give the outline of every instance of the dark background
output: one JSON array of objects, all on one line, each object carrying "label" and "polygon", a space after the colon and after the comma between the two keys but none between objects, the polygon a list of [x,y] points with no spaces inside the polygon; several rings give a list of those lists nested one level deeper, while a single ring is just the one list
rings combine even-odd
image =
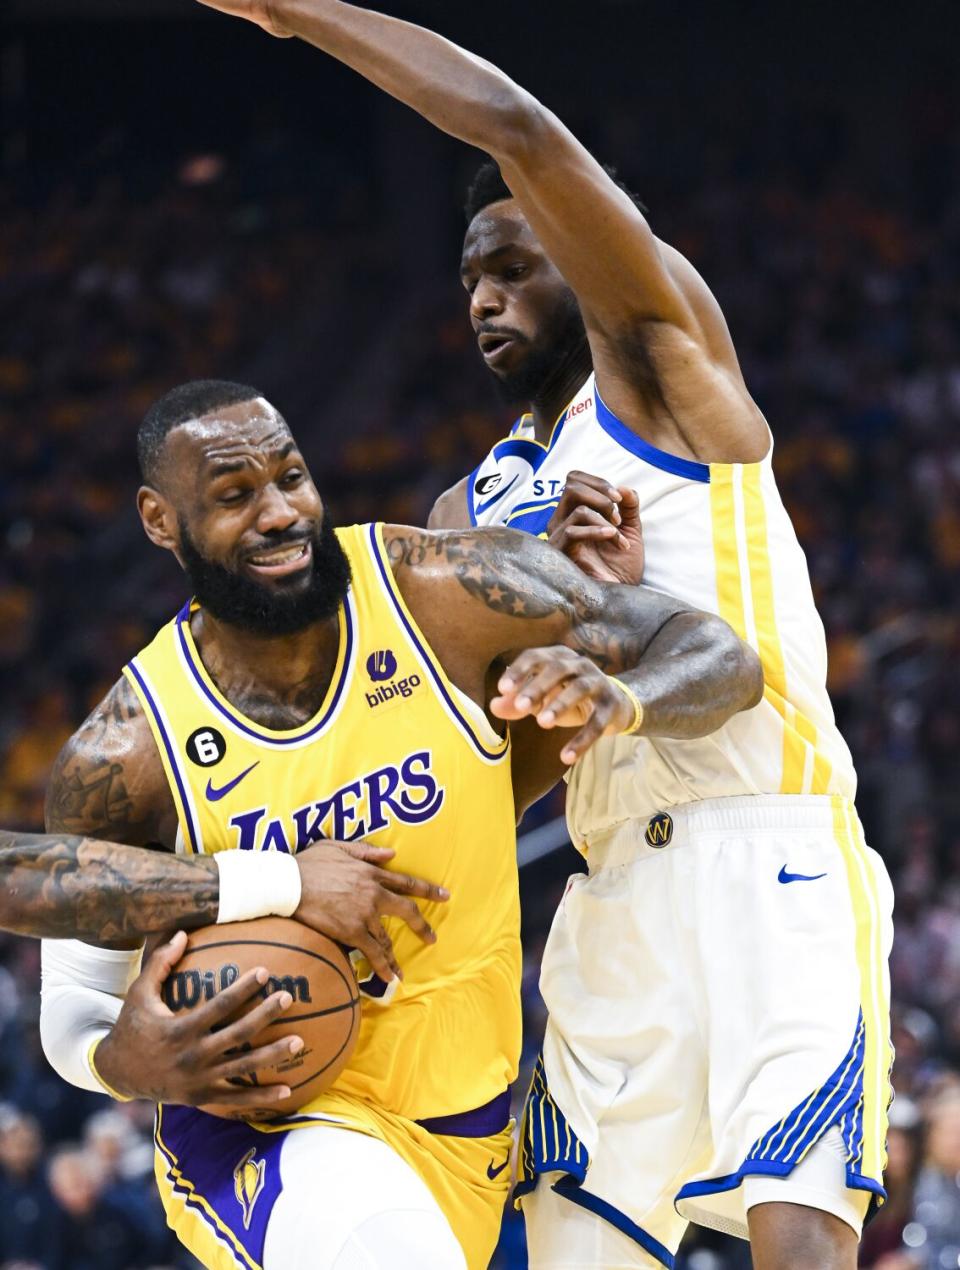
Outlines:
[{"label": "dark background", "polygon": [[[7,0],[0,36],[0,824],[39,828],[46,775],[60,744],[183,596],[175,566],[145,543],[133,510],[135,426],[153,398],[188,377],[223,376],[257,383],[287,415],[338,518],[423,522],[434,496],[473,466],[509,423],[478,364],[457,279],[462,195],[479,156],[433,130],[318,53],[179,0]],[[960,691],[956,669],[960,646],[960,99],[957,84],[960,6],[952,2],[807,4],[591,0],[590,5],[524,0],[492,7],[424,1],[383,7],[431,25],[498,63],[539,96],[645,197],[656,231],[686,252],[716,290],[730,322],[749,384],[775,431],[777,475],[806,550],[831,649],[831,694],[861,771],[860,815],[895,878],[898,902],[893,981],[897,1067],[888,1210],[869,1231],[862,1264],[897,1270],[960,1265]],[[149,1176],[148,1108],[113,1108],[65,1089],[36,1053],[36,945],[7,938],[0,946],[0,1266],[76,1270],[189,1264],[164,1235]],[[549,916],[575,855],[566,847],[524,868],[526,1073],[543,1023],[535,975]],[[746,1249],[701,1234],[685,1253],[690,1270],[739,1270]],[[498,1265],[522,1265],[520,1225],[508,1222]],[[562,809],[557,795],[523,827],[551,821]]]}]

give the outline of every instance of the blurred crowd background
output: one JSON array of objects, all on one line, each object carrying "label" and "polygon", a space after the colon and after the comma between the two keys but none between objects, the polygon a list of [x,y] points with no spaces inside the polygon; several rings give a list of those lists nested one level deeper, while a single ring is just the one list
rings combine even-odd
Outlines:
[{"label": "blurred crowd background", "polygon": [[[434,497],[473,466],[510,423],[477,358],[457,277],[461,198],[478,157],[440,136],[315,53],[195,11],[187,0],[150,4],[150,21],[111,22],[126,6],[101,0],[98,19],[45,15],[39,2],[0,25],[0,824],[38,830],[48,772],[59,747],[134,654],[185,598],[175,567],[145,543],[134,513],[134,431],[148,404],[178,381],[218,375],[257,383],[289,417],[338,520],[424,521]],[[832,699],[859,766],[859,814],[894,877],[898,899],[892,972],[896,1050],[888,1204],[866,1233],[861,1264],[884,1270],[943,1270],[960,1266],[960,228],[960,104],[954,58],[960,35],[954,3],[824,5],[595,0],[590,7],[520,0],[494,14],[425,0],[385,8],[425,20],[502,64],[548,103],[646,199],[656,231],[688,254],[721,298],[752,390],[776,434],[776,472],[808,557],[830,644]],[[37,944],[0,936],[0,1269],[111,1270],[195,1265],[169,1237],[151,1184],[150,1109],[77,1094],[51,1073],[38,1049]],[[551,912],[577,856],[567,846],[524,869],[526,1074],[544,1025],[536,973]],[[699,1232],[682,1255],[687,1270],[743,1270],[747,1247]],[[524,1266],[522,1224],[508,1216],[497,1266]],[[530,814],[525,830],[562,813],[558,794]]]}]

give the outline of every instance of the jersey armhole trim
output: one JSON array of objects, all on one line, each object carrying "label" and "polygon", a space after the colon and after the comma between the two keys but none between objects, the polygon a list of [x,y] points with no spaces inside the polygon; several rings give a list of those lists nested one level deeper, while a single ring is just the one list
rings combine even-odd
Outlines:
[{"label": "jersey armhole trim", "polygon": [[483,462],[472,471],[468,478],[468,484],[466,492],[466,498],[467,508],[471,526],[474,528],[478,528],[475,510],[475,487]]},{"label": "jersey armhole trim", "polygon": [[421,632],[401,593],[388,558],[383,537],[383,524],[375,523],[367,526],[370,551],[382,586],[395,611],[395,615],[426,670],[432,678],[439,697],[452,720],[484,761],[488,763],[498,762],[508,755],[510,750],[509,732],[494,749],[485,740],[474,723],[457,703],[459,691],[449,679]]},{"label": "jersey armhole trim", "polygon": [[701,483],[710,483],[710,465],[679,457],[659,449],[646,441],[620,420],[604,402],[598,388],[596,388],[596,415],[598,424],[620,446],[652,466],[678,476]]},{"label": "jersey armhole trim", "polygon": [[190,854],[201,854],[202,847],[195,814],[192,808],[188,782],[181,771],[169,726],[156,697],[150,686],[145,672],[134,657],[123,670],[144,707],[178,812],[178,847],[181,840]]}]

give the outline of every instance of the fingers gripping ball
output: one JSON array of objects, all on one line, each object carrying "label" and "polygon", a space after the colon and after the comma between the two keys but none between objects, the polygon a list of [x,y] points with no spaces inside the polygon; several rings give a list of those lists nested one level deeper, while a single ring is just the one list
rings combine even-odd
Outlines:
[{"label": "fingers gripping ball", "polygon": [[[303,1049],[250,1077],[237,1078],[235,1083],[245,1085],[285,1084],[292,1090],[290,1097],[271,1106],[273,1114],[292,1114],[332,1085],[348,1063],[356,1044],[360,1021],[360,1000],[356,980],[347,955],[337,943],[289,918],[268,918],[206,927],[190,934],[185,954],[166,980],[163,992],[165,1003],[175,1015],[195,1008],[235,982],[243,973],[263,965],[271,978],[240,1014],[248,1012],[273,993],[284,990],[294,998],[291,1007],[263,1029],[247,1048],[257,1048],[293,1035],[303,1038]],[[203,1109],[213,1114],[227,1114],[209,1105]]]}]

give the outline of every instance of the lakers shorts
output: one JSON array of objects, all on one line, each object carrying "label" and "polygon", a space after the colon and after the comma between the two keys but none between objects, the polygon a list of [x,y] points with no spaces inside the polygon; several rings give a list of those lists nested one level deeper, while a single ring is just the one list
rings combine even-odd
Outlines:
[{"label": "lakers shorts", "polygon": [[[688,1220],[746,1239],[750,1204],[773,1198],[823,1207],[858,1227],[869,1201],[882,1202],[890,1067],[888,958],[892,940],[892,889],[881,859],[865,845],[854,807],[841,798],[760,796],[711,800],[677,807],[644,823],[629,823],[589,844],[589,874],[571,878],[545,949],[540,987],[550,1015],[542,1057],[536,1070],[521,1130],[519,1195],[528,1194],[541,1182],[561,1201],[590,1211],[617,1228],[644,1253],[634,1264],[671,1264]],[[837,1196],[818,1199],[799,1187],[799,1165],[826,1152],[842,1155]],[[539,1259],[533,1222],[528,1222],[532,1266],[552,1263]]]},{"label": "lakers shorts", "polygon": [[[395,1116],[350,1096],[333,1094],[324,1097],[324,1111],[258,1124],[222,1119],[191,1108],[160,1106],[155,1133],[155,1173],[168,1222],[181,1241],[209,1270],[297,1270],[301,1259],[288,1233],[277,1230],[278,1221],[299,1228],[299,1240],[307,1247],[305,1267],[340,1265],[329,1253],[332,1242],[349,1241],[359,1228],[396,1206],[396,1195],[403,1191],[400,1207],[423,1223],[435,1215],[448,1234],[453,1252],[425,1259],[420,1248],[412,1265],[429,1265],[440,1270],[486,1270],[496,1245],[510,1180],[509,1165],[513,1136],[508,1094],[475,1112],[419,1123]],[[296,1191],[304,1174],[308,1182],[308,1201],[294,1214],[284,1192]],[[408,1264],[396,1248],[383,1264],[392,1268]],[[359,1138],[378,1148],[378,1156],[354,1149]],[[430,1236],[442,1249],[443,1231]]]}]

